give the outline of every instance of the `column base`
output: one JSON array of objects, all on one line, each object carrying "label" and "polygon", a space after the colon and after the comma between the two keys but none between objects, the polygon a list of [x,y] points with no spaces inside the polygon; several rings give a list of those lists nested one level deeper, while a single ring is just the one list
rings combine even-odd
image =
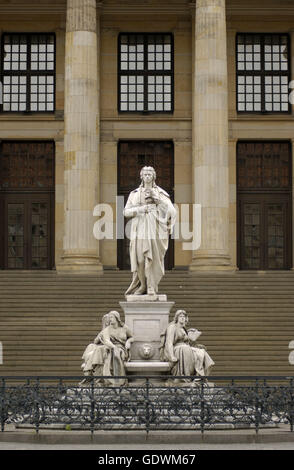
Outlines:
[{"label": "column base", "polygon": [[214,254],[200,254],[193,258],[188,270],[192,272],[197,271],[226,271],[233,272],[237,270],[237,268],[231,264],[231,260],[229,255],[223,254]]},{"label": "column base", "polygon": [[63,261],[55,267],[58,274],[103,274],[103,266],[100,261],[100,260],[97,256],[81,255],[71,255],[67,256],[65,255],[62,257]]}]

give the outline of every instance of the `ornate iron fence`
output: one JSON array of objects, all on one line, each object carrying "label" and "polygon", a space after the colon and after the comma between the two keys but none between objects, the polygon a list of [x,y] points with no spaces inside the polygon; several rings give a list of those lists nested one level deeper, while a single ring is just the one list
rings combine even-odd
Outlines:
[{"label": "ornate iron fence", "polygon": [[38,432],[41,427],[52,426],[68,429],[88,429],[92,433],[96,430],[131,430],[138,429],[147,431],[154,430],[193,430],[226,429],[254,428],[257,433],[261,427],[274,427],[283,424],[288,424],[293,432],[294,416],[294,377],[219,377],[197,378],[186,377],[186,382],[182,381],[183,377],[162,377],[161,382],[158,377],[142,377],[131,378],[127,386],[103,385],[97,383],[97,377],[92,378],[85,385],[80,386],[81,377],[63,377],[43,376],[41,377],[0,377],[0,415],[1,431],[5,431],[7,424],[33,427]]}]

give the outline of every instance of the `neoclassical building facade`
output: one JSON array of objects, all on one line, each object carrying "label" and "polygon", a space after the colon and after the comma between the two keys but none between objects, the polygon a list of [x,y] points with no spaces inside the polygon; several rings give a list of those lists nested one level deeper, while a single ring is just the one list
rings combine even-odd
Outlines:
[{"label": "neoclassical building facade", "polygon": [[99,273],[108,268],[129,269],[127,240],[108,239],[99,241],[93,237],[94,207],[98,204],[110,204],[116,222],[117,196],[125,196],[139,183],[139,169],[146,164],[156,168],[158,184],[168,191],[176,204],[183,205],[201,204],[201,246],[196,250],[184,250],[181,237],[171,242],[166,268],[186,268],[192,271],[287,270],[293,268],[292,150],[294,139],[294,123],[291,95],[294,61],[293,2],[285,0],[172,0],[166,1],[74,0],[0,1],[1,64],[0,147],[0,268],[6,270],[55,269],[59,272]]}]

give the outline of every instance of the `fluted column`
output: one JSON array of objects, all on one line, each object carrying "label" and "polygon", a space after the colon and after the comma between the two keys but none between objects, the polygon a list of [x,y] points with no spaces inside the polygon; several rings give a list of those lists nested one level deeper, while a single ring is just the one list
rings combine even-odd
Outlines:
[{"label": "fluted column", "polygon": [[225,0],[197,0],[196,4],[195,21],[193,104],[193,183],[194,203],[202,204],[202,240],[200,249],[193,252],[190,270],[222,270],[231,269],[229,253],[229,204],[228,157],[228,123],[226,23]]},{"label": "fluted column", "polygon": [[90,272],[101,271],[102,267],[99,258],[99,248],[97,240],[93,237],[93,227],[94,223],[93,210],[98,201],[99,131],[98,85],[96,0],[67,0],[66,48],[65,53],[65,139],[64,143],[65,151],[65,229],[63,262],[59,270],[69,270],[73,272]]}]

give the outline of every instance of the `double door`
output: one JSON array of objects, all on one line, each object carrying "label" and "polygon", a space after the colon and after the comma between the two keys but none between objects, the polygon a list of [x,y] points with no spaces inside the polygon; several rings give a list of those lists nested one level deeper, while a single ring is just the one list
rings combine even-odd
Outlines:
[{"label": "double door", "polygon": [[0,194],[1,216],[1,236],[2,240],[1,247],[1,268],[6,269],[51,269],[53,266],[53,245],[54,233],[52,229],[53,225],[53,219],[54,199],[52,194],[48,193],[10,193],[10,194]]},{"label": "double door", "polygon": [[238,213],[238,267],[242,269],[265,270],[279,270],[290,269],[292,265],[292,169],[291,146],[289,142],[269,141],[245,141],[238,143],[237,148]]},{"label": "double door", "polygon": [[240,227],[240,242],[239,265],[240,269],[272,270],[285,269],[289,269],[291,266],[291,202],[289,195],[254,194],[256,195],[242,195],[239,199]]}]

